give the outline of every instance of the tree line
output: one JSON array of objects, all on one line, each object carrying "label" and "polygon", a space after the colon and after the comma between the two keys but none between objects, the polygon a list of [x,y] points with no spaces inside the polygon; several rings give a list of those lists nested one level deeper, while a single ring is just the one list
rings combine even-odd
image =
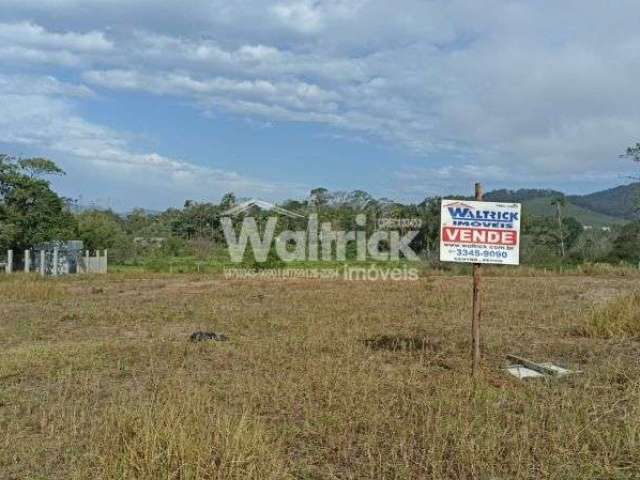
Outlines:
[{"label": "tree line", "polygon": [[[162,212],[150,212],[139,208],[124,214],[107,209],[81,209],[74,200],[59,196],[51,187],[50,177],[65,174],[53,161],[42,158],[22,159],[0,154],[0,251],[13,249],[19,252],[46,241],[80,239],[88,249],[110,249],[110,260],[123,263],[143,263],[150,259],[165,257],[193,257],[203,260],[226,260],[226,246],[220,220],[226,210],[242,202],[232,193],[227,193],[217,203],[186,200],[181,208],[170,208]],[[588,231],[574,218],[563,215],[564,197],[560,192],[549,191],[555,198],[556,216],[524,215],[522,223],[522,263],[543,265],[573,262],[640,262],[640,221],[634,221],[608,232],[597,230]],[[325,188],[317,188],[310,191],[306,198],[282,202],[278,206],[305,216],[316,214],[320,222],[331,222],[333,229],[347,231],[365,229],[370,233],[379,226],[380,219],[413,219],[419,222],[419,233],[410,245],[426,262],[438,263],[440,212],[440,197],[428,197],[419,203],[405,204],[384,198],[377,198],[362,190],[332,192]],[[538,194],[532,190],[494,191],[488,195],[487,200],[509,201],[510,195],[520,201]],[[305,230],[307,219],[281,216],[279,229]],[[640,144],[626,152],[633,159],[640,162]],[[263,219],[272,213],[256,209],[248,213]],[[367,220],[365,227],[356,224],[356,216],[363,213]]]}]

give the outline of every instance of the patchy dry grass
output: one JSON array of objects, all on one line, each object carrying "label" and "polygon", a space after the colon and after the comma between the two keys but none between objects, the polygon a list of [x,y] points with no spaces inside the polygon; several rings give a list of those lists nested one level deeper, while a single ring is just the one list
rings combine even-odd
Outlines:
[{"label": "patchy dry grass", "polygon": [[[592,304],[603,318],[630,318],[624,305],[637,307],[637,279],[623,276],[503,276],[486,278],[483,328],[485,359],[483,376],[475,383],[469,379],[470,278],[439,276],[412,282],[383,282],[224,280],[220,277],[118,274],[105,277],[43,280],[16,275],[0,280],[0,479],[197,479],[425,479],[639,478],[640,472],[640,376],[637,345],[629,333],[616,340],[573,335],[576,328],[590,323]],[[507,352],[563,364],[585,372],[556,382],[520,382],[505,375],[502,369]],[[193,330],[217,330],[229,335],[231,342],[191,344],[187,339]],[[629,302],[606,303],[618,295],[628,295]]]},{"label": "patchy dry grass", "polygon": [[24,274],[10,276],[0,275],[0,294],[3,301],[26,302],[49,301],[61,297],[63,291],[58,283],[44,280],[34,274],[25,275]]},{"label": "patchy dry grass", "polygon": [[100,478],[141,478],[220,479],[287,479],[285,456],[277,440],[269,436],[263,423],[249,412],[231,413],[217,404],[206,386],[198,386],[176,379],[159,386],[145,400],[132,402],[127,398],[118,399],[105,410],[104,417],[95,434],[97,438],[96,463]]},{"label": "patchy dry grass", "polygon": [[623,338],[640,339],[640,293],[636,292],[634,293],[620,296],[610,300],[605,305],[597,305],[591,308],[585,325],[579,328],[579,332],[585,336],[605,338]]}]

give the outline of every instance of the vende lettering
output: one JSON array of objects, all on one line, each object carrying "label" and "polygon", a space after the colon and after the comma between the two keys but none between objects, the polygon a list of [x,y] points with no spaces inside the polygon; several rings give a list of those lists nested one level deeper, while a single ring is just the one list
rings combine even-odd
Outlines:
[{"label": "vende lettering", "polygon": [[451,243],[478,244],[509,245],[517,245],[518,235],[517,231],[510,230],[479,229],[469,228],[443,227],[442,235],[444,242]]}]

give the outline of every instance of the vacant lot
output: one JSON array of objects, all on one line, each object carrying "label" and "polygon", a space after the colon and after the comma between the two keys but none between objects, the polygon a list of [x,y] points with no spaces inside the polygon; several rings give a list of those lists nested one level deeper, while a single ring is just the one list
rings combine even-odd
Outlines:
[{"label": "vacant lot", "polygon": [[[615,321],[611,300],[637,290],[639,278],[608,276],[506,276],[486,278],[483,327],[485,372],[475,384],[469,379],[470,285],[469,277],[428,277],[416,282],[264,281],[231,281],[209,276],[122,275],[44,280],[16,275],[0,278],[0,477],[4,479],[84,478],[205,479],[341,479],[476,478],[480,479],[601,478],[640,478],[640,381],[639,344],[634,341],[633,310],[629,310],[624,329],[589,328],[596,311],[598,323]],[[501,371],[508,353],[565,364],[584,373],[557,381],[520,382]],[[189,335],[196,330],[211,330],[229,335],[230,342],[189,343]]]}]

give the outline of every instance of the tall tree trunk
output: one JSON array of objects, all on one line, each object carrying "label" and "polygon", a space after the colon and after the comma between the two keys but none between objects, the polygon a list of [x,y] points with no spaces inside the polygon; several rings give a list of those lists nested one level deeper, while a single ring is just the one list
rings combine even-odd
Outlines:
[{"label": "tall tree trunk", "polygon": [[556,204],[557,209],[557,213],[559,229],[559,233],[561,249],[561,255],[563,259],[565,256],[564,233],[563,235],[562,220],[561,207],[560,202]]}]

